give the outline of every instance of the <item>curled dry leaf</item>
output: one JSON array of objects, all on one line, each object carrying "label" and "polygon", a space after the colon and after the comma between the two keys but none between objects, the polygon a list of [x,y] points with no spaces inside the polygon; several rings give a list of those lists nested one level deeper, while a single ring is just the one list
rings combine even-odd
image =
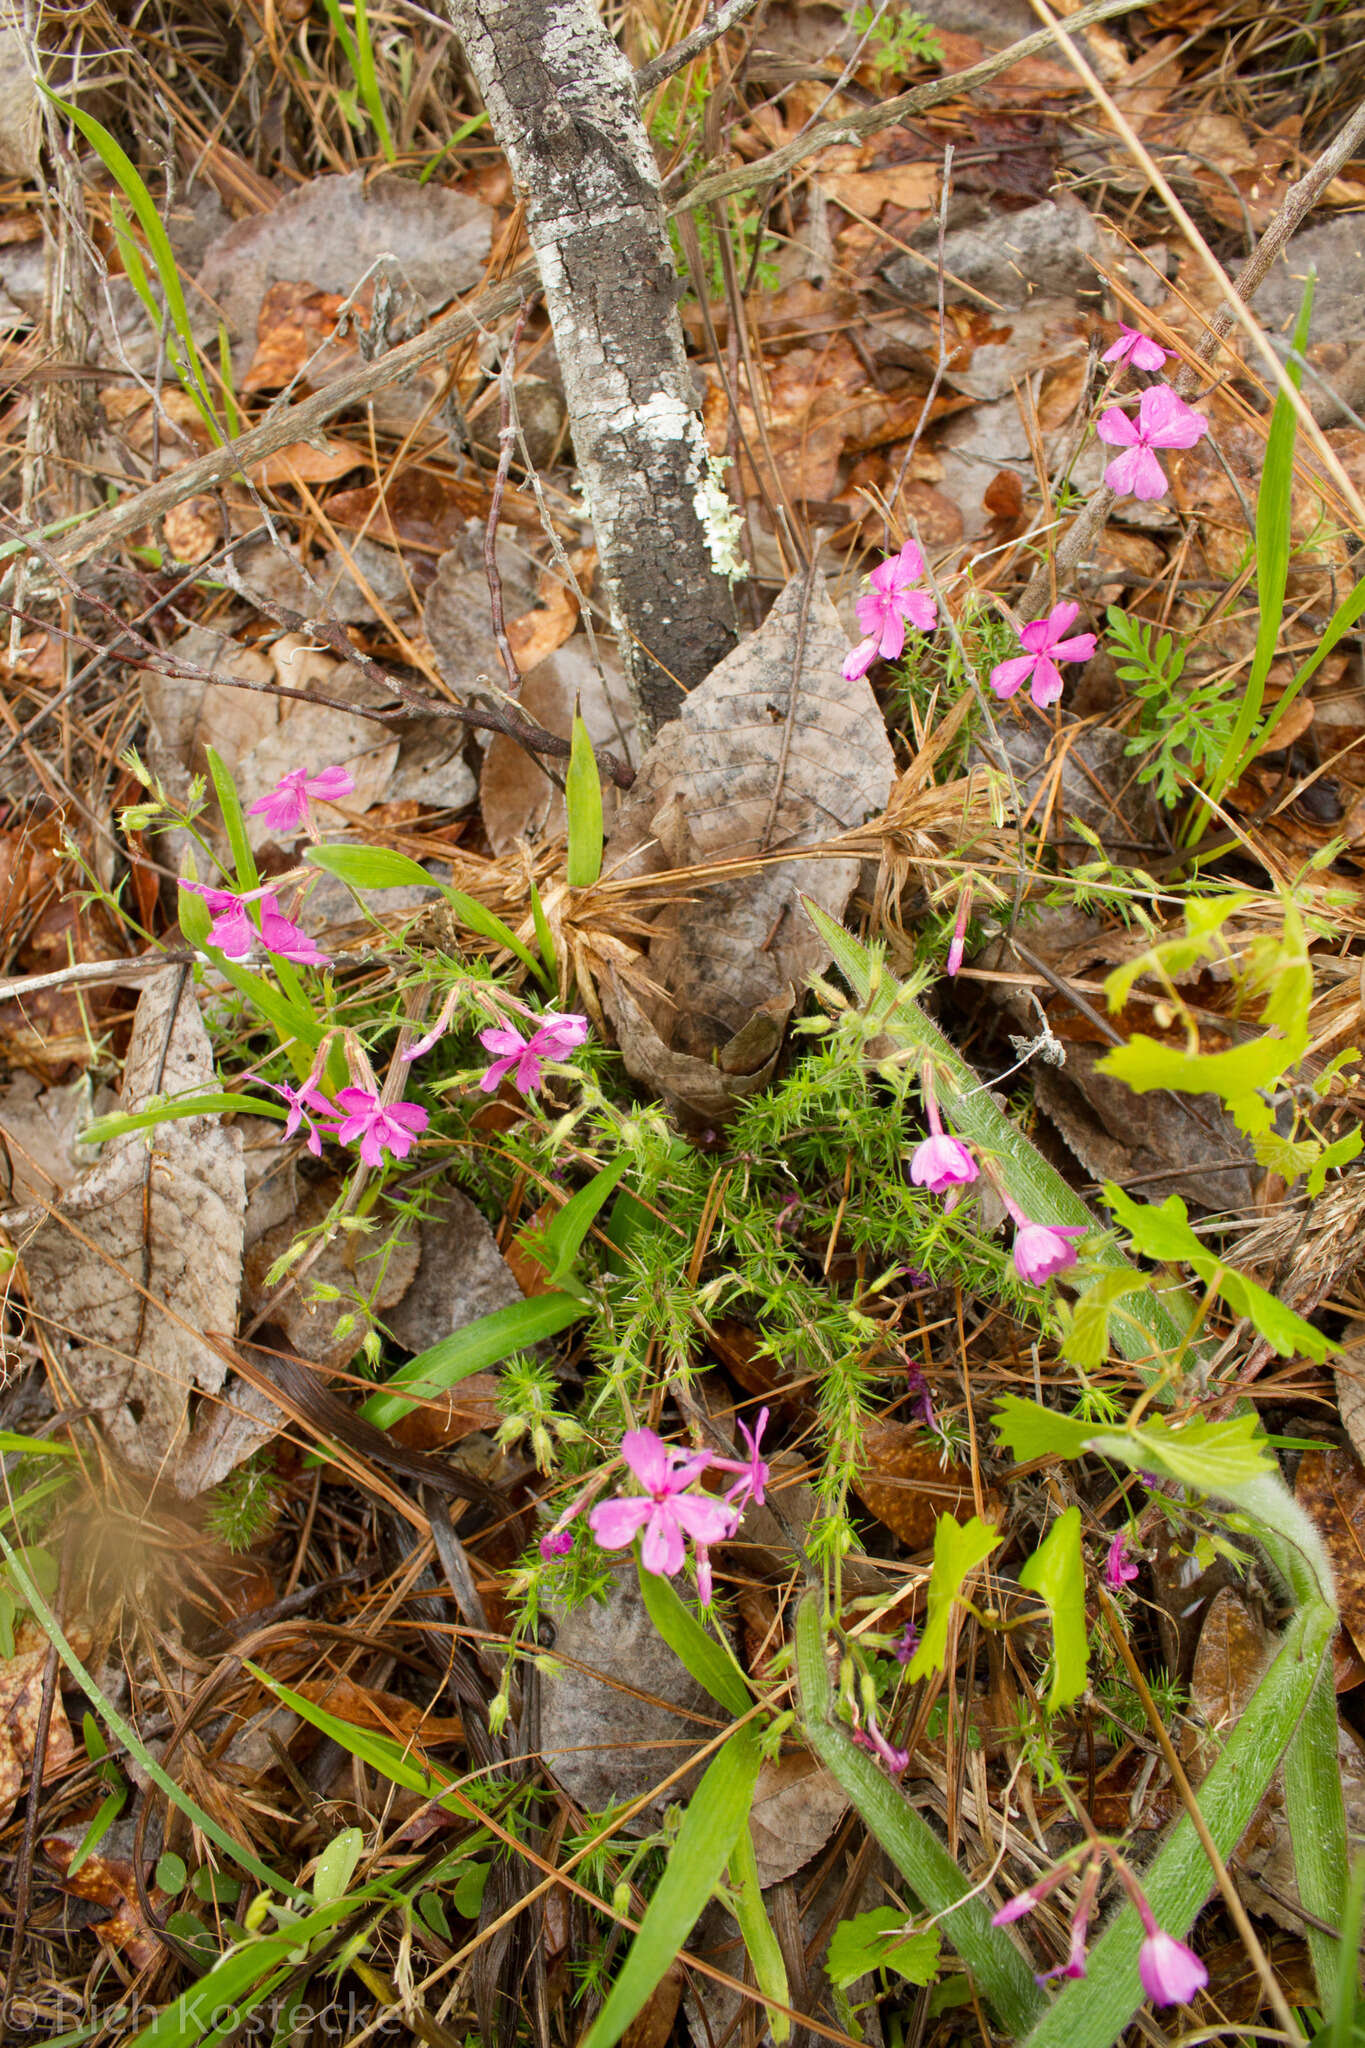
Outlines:
[{"label": "curled dry leaf", "polygon": [[629,988],[619,974],[604,979],[603,1001],[618,1033],[628,1071],[679,1107],[713,1121],[770,1076],[796,990],[827,964],[828,954],[801,905],[803,893],[839,918],[857,879],[858,861],[849,857],[767,860],[750,872],[708,881],[704,870],[732,862],[754,862],[788,848],[816,849],[883,809],[892,788],[893,758],[877,703],[864,677],[849,682],[841,673],[848,644],[822,582],[796,579],[785,588],[761,629],[727,657],[687,699],[680,717],[660,732],[620,810],[603,865],[607,878],[639,880],[683,869],[673,886],[676,897],[656,914],[646,955]]},{"label": "curled dry leaf", "polygon": [[[14,1656],[0,1662],[0,1826],[9,1821],[33,1762],[39,1724],[48,1647],[46,1640],[34,1641],[38,1631],[30,1626],[21,1631]],[[76,1748],[59,1688],[54,1690],[43,1769],[44,1783],[61,1772],[74,1755]]]},{"label": "curled dry leaf", "polygon": [[[190,1435],[195,1392],[219,1395],[227,1377],[226,1347],[235,1333],[241,1275],[245,1194],[241,1136],[214,1116],[188,1118],[114,1139],[53,1208],[20,1210],[3,1219],[10,1240],[20,1254],[28,1316],[43,1328],[46,1350],[74,1405],[89,1406],[131,1468],[181,1485],[180,1459]],[[147,985],[138,1003],[120,1098],[124,1111],[140,1110],[155,1095],[187,1094],[217,1087],[212,1048],[188,973],[173,968]]]}]

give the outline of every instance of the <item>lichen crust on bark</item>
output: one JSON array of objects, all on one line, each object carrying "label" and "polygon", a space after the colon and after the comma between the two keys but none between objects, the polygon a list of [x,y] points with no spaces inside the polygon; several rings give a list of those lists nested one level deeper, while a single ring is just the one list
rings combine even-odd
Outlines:
[{"label": "lichen crust on bark", "polygon": [[447,0],[447,7],[513,174],[525,193],[528,232],[538,259],[563,380],[577,461],[599,552],[601,582],[644,722],[651,728],[675,714],[683,691],[699,684],[736,641],[731,591],[703,518],[706,451],[678,310],[677,280],[665,231],[657,166],[639,113],[630,68],[587,0]]}]

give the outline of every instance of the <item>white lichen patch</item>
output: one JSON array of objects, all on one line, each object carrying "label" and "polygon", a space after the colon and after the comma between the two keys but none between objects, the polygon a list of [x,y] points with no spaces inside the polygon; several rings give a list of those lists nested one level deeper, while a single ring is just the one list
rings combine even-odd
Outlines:
[{"label": "white lichen patch", "polygon": [[694,495],[694,508],[701,524],[712,563],[717,573],[727,577],[731,585],[747,576],[750,571],[740,552],[742,517],[725,490],[724,474],[732,458],[712,455],[703,440],[705,470]]}]

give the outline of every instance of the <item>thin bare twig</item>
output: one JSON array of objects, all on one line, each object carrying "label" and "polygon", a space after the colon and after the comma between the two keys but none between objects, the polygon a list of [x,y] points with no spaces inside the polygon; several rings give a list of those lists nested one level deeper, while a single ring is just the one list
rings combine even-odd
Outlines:
[{"label": "thin bare twig", "polygon": [[634,82],[637,94],[643,98],[658,85],[674,75],[754,11],[759,0],[726,0],[701,26],[668,50],[640,66],[635,73]]}]

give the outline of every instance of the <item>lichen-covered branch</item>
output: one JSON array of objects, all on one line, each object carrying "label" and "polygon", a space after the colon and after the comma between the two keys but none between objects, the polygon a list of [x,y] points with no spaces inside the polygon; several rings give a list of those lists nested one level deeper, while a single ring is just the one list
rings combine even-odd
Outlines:
[{"label": "lichen-covered branch", "polygon": [[597,540],[603,583],[628,674],[646,721],[651,727],[676,714],[684,690],[701,681],[736,641],[728,578],[717,568],[705,523],[706,449],[677,307],[677,280],[666,236],[657,169],[627,61],[605,30],[590,0],[447,0],[447,8],[525,202],[559,358],[582,486]]}]

